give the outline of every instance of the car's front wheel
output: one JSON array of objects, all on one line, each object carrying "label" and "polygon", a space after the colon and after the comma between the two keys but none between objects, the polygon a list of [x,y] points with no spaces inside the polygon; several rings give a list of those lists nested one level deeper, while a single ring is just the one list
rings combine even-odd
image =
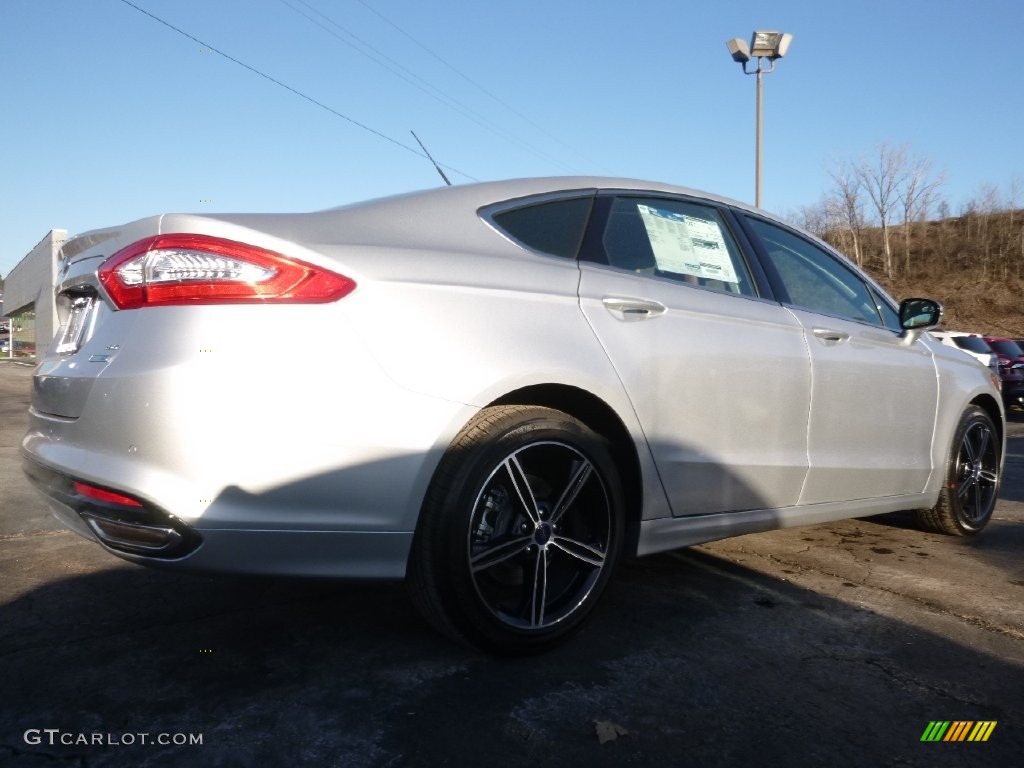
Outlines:
[{"label": "car's front wheel", "polygon": [[439,465],[423,508],[410,559],[408,579],[413,598],[427,619],[444,633],[495,653],[520,654],[540,651],[567,637],[589,614],[607,584],[620,551],[624,526],[621,484],[606,440],[577,420],[559,411],[535,406],[499,406],[486,409],[457,436]]},{"label": "car's front wheel", "polygon": [[994,510],[1000,481],[1001,455],[1001,439],[991,418],[982,408],[972,405],[965,410],[956,431],[947,462],[945,480],[937,505],[931,509],[918,510],[919,522],[927,529],[953,535],[968,536],[980,532],[988,522]]}]

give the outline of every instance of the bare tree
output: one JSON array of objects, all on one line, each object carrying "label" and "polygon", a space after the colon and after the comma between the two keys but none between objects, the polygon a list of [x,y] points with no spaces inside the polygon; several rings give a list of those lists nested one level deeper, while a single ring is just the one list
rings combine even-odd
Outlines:
[{"label": "bare tree", "polygon": [[905,159],[905,165],[899,176],[898,196],[903,216],[904,252],[904,274],[910,274],[911,250],[911,227],[915,221],[926,219],[930,208],[935,199],[938,188],[944,183],[944,174],[931,176],[932,162],[925,158]]},{"label": "bare tree", "polygon": [[1024,182],[1023,183],[1020,176],[1015,175],[1010,182],[1007,197],[1007,206],[1009,214],[1009,226],[1013,228]]},{"label": "bare tree", "polygon": [[830,229],[830,223],[827,210],[827,202],[823,201],[813,205],[802,206],[794,212],[785,217],[795,222],[802,228],[820,237],[824,237]]},{"label": "bare tree", "polygon": [[856,175],[862,187],[868,196],[877,215],[883,238],[884,258],[885,276],[892,280],[895,272],[891,243],[891,224],[899,203],[899,191],[906,172],[908,151],[905,144],[895,148],[884,142],[876,146],[876,156],[871,160],[863,159],[855,168]]},{"label": "bare tree", "polygon": [[936,211],[937,217],[934,229],[936,247],[933,251],[944,260],[944,267],[947,272],[952,269],[952,230],[955,226],[952,220],[953,216],[950,204],[947,199],[940,197],[936,192],[937,202],[931,207]]},{"label": "bare tree", "polygon": [[847,161],[840,161],[829,174],[833,182],[833,196],[826,201],[832,215],[850,235],[854,259],[859,266],[863,266],[862,232],[865,223],[864,204],[862,197],[863,188],[858,170]]},{"label": "bare tree", "polygon": [[988,277],[989,267],[994,266],[992,256],[993,243],[990,229],[996,213],[1000,211],[1001,207],[1000,194],[997,185],[987,182],[981,185],[973,206],[979,215],[977,237],[980,244],[983,256],[982,260],[984,277]]},{"label": "bare tree", "polygon": [[1020,250],[1019,257],[1014,260],[1017,266],[1017,273],[1019,277],[1024,266],[1024,225],[1019,224],[1017,215],[1022,189],[1024,185],[1020,176],[1015,175],[1011,180],[1008,195],[1010,241],[1010,247],[1015,247],[1015,242],[1019,244]]},{"label": "bare tree", "polygon": [[860,241],[859,225],[850,228],[842,202],[835,196],[822,197],[815,205],[803,206],[789,212],[786,218],[825,241],[852,260],[861,258],[863,253]]}]

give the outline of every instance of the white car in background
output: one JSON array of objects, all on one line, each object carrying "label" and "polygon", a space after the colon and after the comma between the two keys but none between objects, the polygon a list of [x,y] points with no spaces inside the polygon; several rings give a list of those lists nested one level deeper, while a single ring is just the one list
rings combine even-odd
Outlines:
[{"label": "white car in background", "polygon": [[982,363],[998,376],[998,357],[981,335],[961,331],[933,331],[929,333],[943,344],[959,349]]}]

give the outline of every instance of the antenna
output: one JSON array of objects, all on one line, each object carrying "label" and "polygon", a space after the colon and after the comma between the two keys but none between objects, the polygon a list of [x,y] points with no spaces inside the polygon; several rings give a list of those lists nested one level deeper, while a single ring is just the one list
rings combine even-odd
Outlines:
[{"label": "antenna", "polygon": [[447,185],[452,186],[451,182],[442,169],[415,133],[414,131],[410,130],[410,132],[430,161],[431,161],[435,168]]}]

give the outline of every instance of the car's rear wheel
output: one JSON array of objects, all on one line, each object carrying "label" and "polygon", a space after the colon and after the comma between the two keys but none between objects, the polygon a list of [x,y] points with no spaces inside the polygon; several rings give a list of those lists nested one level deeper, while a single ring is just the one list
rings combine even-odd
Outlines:
[{"label": "car's rear wheel", "polygon": [[1001,453],[1001,440],[991,417],[979,406],[970,406],[963,414],[954,437],[946,467],[946,480],[935,508],[918,511],[918,519],[924,527],[942,533],[964,536],[976,534],[982,530],[991,518],[996,502],[1000,479]]},{"label": "car's rear wheel", "polygon": [[408,578],[413,598],[427,619],[442,632],[481,648],[498,653],[523,654],[544,650],[576,630],[597,602],[610,577],[621,548],[623,525],[621,484],[606,440],[577,420],[559,411],[535,406],[497,406],[486,409],[457,436],[439,465],[423,508],[410,559]]}]

